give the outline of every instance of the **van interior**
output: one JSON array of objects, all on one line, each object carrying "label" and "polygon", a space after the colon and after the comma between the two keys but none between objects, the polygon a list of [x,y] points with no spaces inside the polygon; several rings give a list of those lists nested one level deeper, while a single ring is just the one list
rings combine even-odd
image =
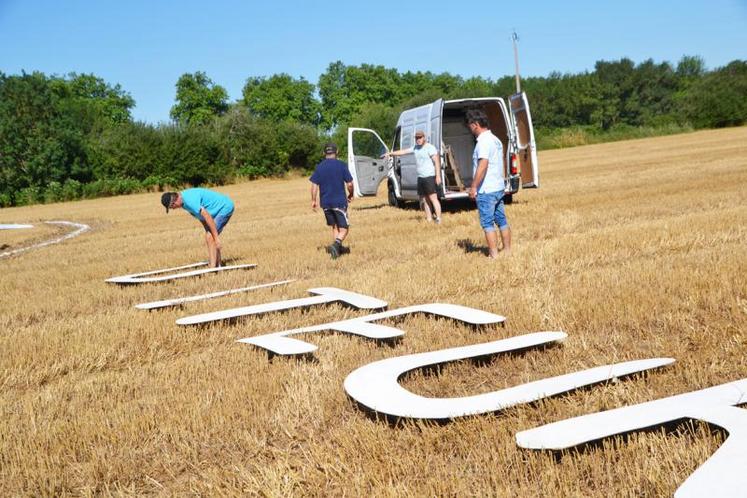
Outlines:
[{"label": "van interior", "polygon": [[[509,124],[506,117],[506,113],[502,110],[498,101],[461,101],[457,102],[445,102],[443,109],[442,130],[443,150],[446,158],[445,165],[445,181],[447,190],[453,192],[462,192],[471,186],[473,176],[472,171],[472,157],[475,145],[475,138],[470,131],[465,122],[466,112],[471,109],[480,108],[486,113],[491,131],[502,143],[504,151],[508,150],[509,142]],[[503,158],[505,173],[506,167],[506,154]]]}]

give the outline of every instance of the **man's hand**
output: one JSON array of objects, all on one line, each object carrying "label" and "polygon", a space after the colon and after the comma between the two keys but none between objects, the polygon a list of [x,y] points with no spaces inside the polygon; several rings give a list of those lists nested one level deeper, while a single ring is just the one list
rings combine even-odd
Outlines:
[{"label": "man's hand", "polygon": [[468,192],[470,199],[476,199],[476,189],[475,187],[471,187]]},{"label": "man's hand", "polygon": [[314,212],[316,212],[318,206],[316,198],[311,201],[311,207]]}]

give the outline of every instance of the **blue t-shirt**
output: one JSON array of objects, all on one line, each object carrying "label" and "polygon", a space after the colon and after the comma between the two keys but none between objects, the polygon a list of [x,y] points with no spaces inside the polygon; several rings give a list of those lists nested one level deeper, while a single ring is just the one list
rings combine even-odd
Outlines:
[{"label": "blue t-shirt", "polygon": [[234,204],[228,196],[203,188],[192,188],[182,191],[181,194],[183,203],[182,207],[193,216],[199,220],[204,221],[203,217],[200,214],[200,209],[204,208],[214,219],[218,216],[228,216],[232,214],[234,209]]},{"label": "blue t-shirt", "polygon": [[353,180],[349,170],[347,164],[336,159],[323,159],[316,167],[314,172],[310,178],[311,182],[319,186],[320,190],[320,203],[322,208],[346,208],[348,204],[345,187],[345,183]]},{"label": "blue t-shirt", "polygon": [[417,164],[416,168],[417,176],[423,178],[436,176],[435,165],[431,157],[438,154],[437,149],[431,143],[426,143],[421,146],[416,145],[413,149]]},{"label": "blue t-shirt", "polygon": [[488,159],[488,167],[482,182],[477,191],[479,193],[489,193],[503,191],[505,187],[505,183],[503,171],[503,147],[500,141],[490,130],[486,130],[478,136],[475,148],[473,154],[473,179],[476,173],[480,159]]}]

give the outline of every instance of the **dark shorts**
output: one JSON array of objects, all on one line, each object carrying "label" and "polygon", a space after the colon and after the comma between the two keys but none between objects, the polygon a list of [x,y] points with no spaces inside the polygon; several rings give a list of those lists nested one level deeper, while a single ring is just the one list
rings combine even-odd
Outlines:
[{"label": "dark shorts", "polygon": [[437,191],[436,189],[435,176],[428,177],[418,177],[417,182],[417,192],[419,196],[427,196],[436,193]]},{"label": "dark shorts", "polygon": [[[231,218],[233,211],[227,215],[218,215],[213,218],[215,223],[218,234],[222,233],[224,228]],[[210,231],[208,226],[205,221],[201,221],[202,224],[206,232]]]},{"label": "dark shorts", "polygon": [[323,210],[328,226],[336,226],[340,228],[348,228],[349,226],[347,212],[346,208],[324,208]]}]

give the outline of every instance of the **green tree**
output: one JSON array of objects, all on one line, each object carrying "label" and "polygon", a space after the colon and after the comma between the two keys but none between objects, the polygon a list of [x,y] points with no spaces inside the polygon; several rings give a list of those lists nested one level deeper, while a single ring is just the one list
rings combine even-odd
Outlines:
[{"label": "green tree", "polygon": [[278,122],[283,121],[290,121],[317,126],[320,121],[320,104],[314,97],[315,86],[302,78],[297,80],[284,73],[268,77],[252,77],[248,79],[243,89],[243,102],[253,115]]},{"label": "green tree", "polygon": [[743,125],[747,122],[747,60],[735,60],[724,67],[707,74],[702,78],[693,83],[689,90],[681,99],[680,103],[684,116],[697,128],[719,127]]},{"label": "green tree", "polygon": [[69,73],[68,79],[64,81],[68,88],[70,98],[81,100],[94,108],[95,112],[109,123],[122,123],[131,121],[130,109],[135,105],[134,99],[117,84],[112,87],[102,79],[92,74],[83,74]]},{"label": "green tree", "polygon": [[227,101],[228,97],[227,91],[219,85],[214,84],[203,71],[194,73],[184,73],[176,83],[176,104],[171,108],[170,115],[178,124],[197,125],[208,123],[217,116],[224,114],[228,109]]},{"label": "green tree", "polygon": [[318,86],[322,106],[323,126],[328,129],[348,122],[361,108],[365,103],[381,103],[393,105],[400,101],[402,97],[399,86],[400,78],[397,70],[366,64],[359,66],[345,66],[342,62],[338,61],[329,65],[327,71],[320,76]]},{"label": "green tree", "polygon": [[24,73],[20,76],[10,76],[0,73],[0,192],[3,204],[15,204],[17,195],[24,189],[31,188],[41,191],[51,182],[63,183],[69,178],[85,181],[89,180],[84,136],[74,115],[66,113],[59,90],[44,74],[36,72],[31,74]]}]

